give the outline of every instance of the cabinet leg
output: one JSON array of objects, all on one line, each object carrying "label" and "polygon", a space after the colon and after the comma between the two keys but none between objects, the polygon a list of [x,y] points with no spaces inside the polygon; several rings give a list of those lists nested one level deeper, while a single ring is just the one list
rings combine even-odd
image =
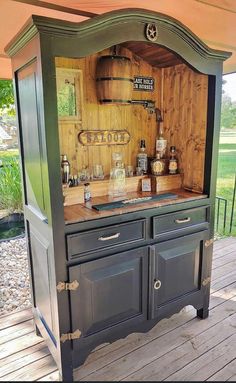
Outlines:
[{"label": "cabinet leg", "polygon": [[37,325],[35,325],[35,332],[37,336],[42,337],[42,336],[39,329]]},{"label": "cabinet leg", "polygon": [[197,316],[202,319],[206,319],[209,315],[209,309],[208,307],[206,308],[202,308],[198,310],[197,311]]}]

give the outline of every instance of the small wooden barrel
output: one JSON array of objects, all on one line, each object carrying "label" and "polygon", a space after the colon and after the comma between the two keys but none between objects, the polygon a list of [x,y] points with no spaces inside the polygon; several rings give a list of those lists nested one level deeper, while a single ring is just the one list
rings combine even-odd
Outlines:
[{"label": "small wooden barrel", "polygon": [[133,79],[131,75],[131,60],[127,57],[123,56],[111,55],[101,56],[98,61],[97,66],[96,78],[97,90],[97,94],[98,100],[102,103],[112,103],[127,104],[131,103],[132,98],[133,86]]}]

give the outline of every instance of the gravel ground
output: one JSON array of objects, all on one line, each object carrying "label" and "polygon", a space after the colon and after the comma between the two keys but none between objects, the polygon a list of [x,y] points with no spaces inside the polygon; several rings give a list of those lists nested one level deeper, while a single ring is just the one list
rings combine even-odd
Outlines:
[{"label": "gravel ground", "polygon": [[27,256],[25,237],[8,241],[0,242],[0,315],[6,314],[15,311],[30,307],[31,306],[30,297],[30,293],[29,276]]}]

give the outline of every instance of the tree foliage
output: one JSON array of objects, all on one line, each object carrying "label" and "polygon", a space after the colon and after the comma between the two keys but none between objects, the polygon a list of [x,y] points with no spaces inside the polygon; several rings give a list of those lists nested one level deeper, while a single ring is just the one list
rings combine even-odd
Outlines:
[{"label": "tree foliage", "polygon": [[13,84],[11,80],[0,80],[0,109],[2,109],[6,108],[11,110],[14,109],[14,99]]},{"label": "tree foliage", "polygon": [[226,94],[223,93],[222,97],[222,101],[221,120],[221,127],[224,128],[236,128],[236,102],[234,101],[232,101],[231,97]]}]

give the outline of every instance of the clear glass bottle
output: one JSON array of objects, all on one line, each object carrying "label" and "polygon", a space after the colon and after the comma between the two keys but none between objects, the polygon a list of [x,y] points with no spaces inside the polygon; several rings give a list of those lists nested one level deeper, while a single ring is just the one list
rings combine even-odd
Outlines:
[{"label": "clear glass bottle", "polygon": [[116,152],[112,154],[112,156],[113,164],[110,173],[109,191],[109,195],[114,196],[120,196],[125,195],[126,191],[126,187],[125,172],[124,164],[122,161],[122,154]]},{"label": "clear glass bottle", "polygon": [[137,167],[142,169],[143,174],[147,174],[148,164],[148,157],[147,157],[145,141],[143,138],[140,142],[140,150],[137,156]]},{"label": "clear glass bottle", "polygon": [[154,176],[157,176],[165,174],[165,166],[166,162],[165,159],[162,159],[160,154],[161,153],[157,152],[156,157],[151,163],[151,171]]},{"label": "clear glass bottle", "polygon": [[67,184],[69,182],[70,174],[70,164],[67,158],[67,155],[62,155],[61,166],[62,182],[63,184]]},{"label": "clear glass bottle", "polygon": [[176,174],[178,170],[178,165],[176,155],[176,150],[175,146],[171,146],[170,148],[170,152],[169,167],[169,174]]},{"label": "clear glass bottle", "polygon": [[159,132],[159,136],[156,140],[156,153],[158,153],[160,154],[160,158],[164,158],[166,153],[167,142],[168,141],[164,139],[163,131],[163,127],[161,122],[160,124]]},{"label": "clear glass bottle", "polygon": [[86,202],[90,200],[91,198],[90,183],[85,183],[84,186],[84,201]]}]

